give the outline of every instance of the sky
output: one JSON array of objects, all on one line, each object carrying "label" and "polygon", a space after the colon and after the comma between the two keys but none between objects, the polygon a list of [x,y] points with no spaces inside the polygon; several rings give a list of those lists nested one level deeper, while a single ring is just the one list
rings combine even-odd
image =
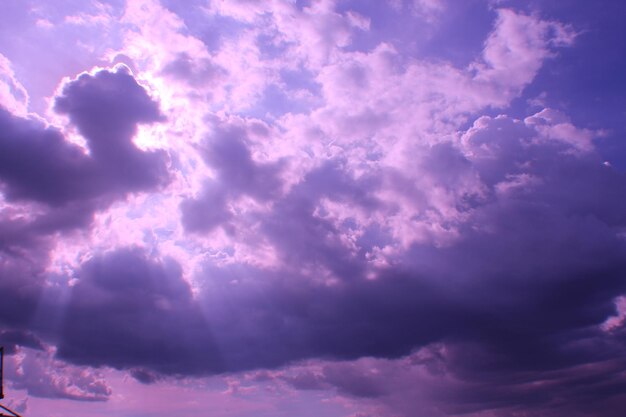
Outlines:
[{"label": "sky", "polygon": [[0,343],[5,349],[5,405],[26,416],[213,417],[620,417],[626,407],[626,78],[626,3],[613,0],[21,0],[0,0]]}]

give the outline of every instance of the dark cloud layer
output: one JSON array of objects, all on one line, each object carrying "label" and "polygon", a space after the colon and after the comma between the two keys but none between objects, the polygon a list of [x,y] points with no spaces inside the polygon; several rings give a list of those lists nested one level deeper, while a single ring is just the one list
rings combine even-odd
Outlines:
[{"label": "dark cloud layer", "polygon": [[[428,366],[460,381],[441,391],[447,402],[446,413],[464,413],[493,408],[515,416],[514,410],[553,407],[560,412],[581,405],[580,415],[599,413],[606,404],[619,403],[625,365],[623,332],[603,330],[600,325],[615,312],[614,298],[626,292],[626,245],[620,233],[625,224],[624,210],[626,179],[590,153],[575,153],[567,143],[542,139],[531,129],[511,119],[482,119],[480,127],[469,131],[460,146],[436,145],[422,157],[436,186],[455,188],[456,175],[474,172],[484,188],[458,208],[469,216],[457,224],[460,237],[450,245],[414,244],[390,265],[377,270],[377,279],[366,279],[366,250],[355,251],[343,244],[338,224],[315,213],[321,198],[347,203],[373,213],[394,209],[376,199],[375,193],[388,179],[376,177],[355,178],[339,160],[315,168],[285,195],[275,194],[273,211],[256,215],[261,229],[276,249],[284,266],[273,271],[240,265],[221,267],[208,264],[199,278],[202,286],[194,298],[175,265],[146,257],[136,250],[124,250],[91,260],[80,270],[80,283],[74,288],[59,353],[64,359],[77,363],[135,369],[139,380],[152,381],[151,372],[174,374],[215,373],[278,367],[303,359],[353,360],[361,357],[398,358],[439,342],[447,349]],[[258,170],[276,168],[255,165],[239,135],[216,138],[205,158],[219,172],[214,184],[230,198],[238,193],[253,193]],[[346,372],[329,369],[322,382],[354,396],[369,398],[392,395],[377,382],[352,378]],[[218,225],[229,220],[210,204],[222,204],[208,189],[203,210],[193,213],[198,219],[208,216],[207,224]],[[191,215],[189,202],[182,205],[183,221]],[[588,369],[589,383],[584,382],[576,369]],[[524,384],[548,384],[545,393]],[[338,280],[329,283],[321,277],[327,273]],[[388,177],[398,180],[397,171]]]},{"label": "dark cloud layer", "polygon": [[[188,284],[182,279],[180,267],[172,261],[151,261],[140,250],[126,249],[95,258],[86,263],[78,273],[80,281],[72,290],[59,345],[59,357],[81,364],[100,366],[107,365],[121,369],[135,367],[171,374],[175,373],[194,374],[202,371],[197,364],[202,364],[204,370],[219,371],[219,353],[213,344],[211,333],[193,299]],[[146,381],[149,372],[138,370],[136,374],[139,380]]]},{"label": "dark cloud layer", "polygon": [[[139,123],[152,123],[163,120],[157,105],[124,67],[118,67],[116,71],[102,70],[92,75],[84,74],[66,84],[56,102],[55,109],[68,116],[87,142],[87,151],[67,140],[61,131],[36,119],[15,116],[0,108],[0,189],[5,200],[10,204],[0,212],[0,290],[3,296],[0,305],[0,323],[11,328],[22,328],[32,322],[36,311],[41,308],[41,298],[46,279],[45,272],[55,233],[71,231],[89,225],[95,212],[134,192],[155,190],[168,183],[167,159],[164,151],[142,151],[131,142]],[[52,316],[58,316],[57,311],[51,311]]]},{"label": "dark cloud layer", "polygon": [[29,396],[56,399],[66,399],[91,402],[108,400],[111,395],[111,389],[102,378],[97,371],[75,367],[54,359],[50,352],[40,350],[20,349],[19,355],[7,357],[5,373],[8,381],[10,381],[13,389],[24,390]]},{"label": "dark cloud layer", "polygon": [[132,139],[139,123],[153,123],[162,120],[157,104],[123,67],[118,67],[116,72],[102,70],[93,75],[85,74],[65,85],[60,96],[56,98],[55,110],[63,114],[67,114],[87,142],[88,153],[78,146],[66,140],[61,132],[36,120],[16,117],[4,110],[0,111],[0,181],[5,198],[10,201],[39,203],[48,207],[47,216],[38,220],[35,226],[53,228],[63,229],[73,223],[84,224],[94,210],[108,206],[113,200],[122,198],[129,192],[153,190],[167,182],[166,156],[163,151],[142,151],[133,144]]},{"label": "dark cloud layer", "polygon": [[260,201],[265,201],[277,197],[280,193],[282,184],[279,176],[281,169],[281,163],[261,163],[254,160],[246,142],[248,138],[245,129],[237,126],[217,125],[214,134],[205,141],[201,150],[204,161],[217,172],[216,178],[212,180],[206,180],[201,194],[196,199],[186,199],[181,203],[182,223],[186,230],[192,232],[209,232],[219,225],[227,223],[231,216],[227,206],[229,201],[246,195]]},{"label": "dark cloud layer", "polygon": [[[608,14],[624,7],[601,7],[585,16],[582,0],[569,1],[571,11],[539,1],[468,2],[456,8],[444,1],[373,1],[199,2],[181,6],[166,0],[140,4],[115,0],[87,7],[30,7],[29,12],[9,6],[6,14],[31,23],[10,22],[0,59],[0,98],[8,100],[0,111],[0,343],[6,347],[10,387],[37,397],[106,402],[113,394],[99,370],[109,367],[124,371],[141,384],[218,374],[300,390],[330,390],[359,404],[353,417],[441,417],[454,415],[512,417],[619,417],[626,408],[626,175],[612,167],[624,157],[608,152],[622,145],[610,141],[624,132],[616,86],[622,62],[604,49],[622,21]],[[68,131],[10,112],[42,109],[42,84],[52,85],[69,66],[69,45],[84,47],[86,57],[74,59],[71,68],[84,68],[119,50],[116,62],[127,62],[166,89],[171,120],[125,66],[83,74],[62,84],[51,109],[69,120]],[[210,131],[196,148],[176,143],[170,147],[180,172],[171,173],[166,150],[142,150],[133,142],[141,125],[171,122],[163,132],[197,144],[196,132]],[[560,111],[546,109],[525,119],[479,116],[499,111],[520,115],[535,107],[568,108],[580,130]],[[158,193],[133,207],[123,203],[134,193]],[[212,174],[198,185],[198,155]],[[112,219],[90,234],[97,212]],[[58,64],[45,74],[35,67],[53,60]],[[72,254],[76,242],[94,243]],[[194,261],[181,265],[166,254]],[[73,134],[81,135],[84,147],[73,142]],[[582,89],[562,89],[575,80]]]},{"label": "dark cloud layer", "polygon": [[48,259],[49,245],[34,245],[28,248],[18,247],[12,245],[3,245],[0,255],[0,291],[2,298],[0,305],[0,326],[4,327],[24,329],[31,323],[45,282],[44,269]]},{"label": "dark cloud layer", "polygon": [[[455,170],[474,170],[485,186],[483,194],[461,209],[470,216],[458,225],[460,237],[451,245],[414,244],[392,265],[377,270],[377,279],[366,279],[366,252],[352,250],[341,242],[339,226],[315,213],[321,198],[352,204],[373,213],[391,209],[373,194],[387,180],[371,177],[354,178],[340,161],[330,162],[312,171],[285,195],[274,194],[274,211],[257,214],[261,230],[277,249],[284,266],[273,272],[239,264],[228,267],[207,264],[200,277],[202,285],[195,297],[175,261],[155,258],[136,248],[121,249],[90,259],[77,272],[78,283],[69,290],[69,304],[64,307],[48,302],[38,308],[63,309],[65,318],[57,331],[40,320],[39,331],[58,344],[58,357],[74,364],[129,369],[138,381],[151,384],[161,375],[196,375],[278,367],[304,359],[352,360],[364,357],[400,358],[427,346],[444,345],[446,350],[427,361],[429,371],[455,379],[456,383],[442,387],[437,395],[446,400],[439,408],[450,415],[499,408],[505,416],[528,409],[549,417],[567,410],[573,415],[617,415],[600,411],[609,404],[621,404],[625,364],[623,330],[604,331],[600,325],[615,312],[614,298],[626,292],[626,246],[619,232],[624,225],[623,205],[626,180],[591,154],[576,154],[563,144],[527,140],[532,133],[507,119],[484,120],[481,129],[469,132],[462,145],[476,150],[465,154],[459,148],[434,146],[423,162],[448,168],[440,175],[431,170],[438,185],[454,184]],[[209,149],[207,159],[219,173],[214,182],[229,197],[243,193],[252,193],[257,170],[278,168],[254,164],[246,145],[235,136],[225,136],[230,143],[220,143]],[[401,389],[389,390],[383,381],[358,368],[343,369],[330,364],[321,376],[290,379],[296,388],[333,387],[349,396],[391,400]],[[11,291],[33,301],[40,281],[32,281],[33,295],[23,289],[24,282],[3,280]],[[243,172],[231,173],[224,167],[236,159]],[[326,271],[339,280],[329,283],[318,277]],[[399,375],[397,383],[415,376]],[[213,217],[216,225],[229,221]],[[518,187],[520,177],[530,181]],[[212,217],[211,206],[203,208]]]}]

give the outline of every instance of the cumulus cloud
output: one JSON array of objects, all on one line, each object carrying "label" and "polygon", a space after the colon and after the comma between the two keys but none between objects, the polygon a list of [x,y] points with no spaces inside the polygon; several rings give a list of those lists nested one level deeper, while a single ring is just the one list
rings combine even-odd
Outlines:
[{"label": "cumulus cloud", "polygon": [[495,29],[486,40],[483,54],[484,64],[476,63],[477,73],[475,77],[479,80],[486,80],[510,88],[512,94],[516,94],[532,80],[542,65],[543,61],[552,54],[551,47],[571,45],[575,38],[576,34],[572,28],[557,22],[545,21],[532,16],[521,14],[509,9],[498,9],[498,17]]},{"label": "cumulus cloud", "polygon": [[16,355],[8,358],[6,376],[12,388],[26,391],[28,395],[41,398],[68,399],[82,401],[105,401],[111,396],[111,390],[98,372],[71,366],[54,359],[50,353],[45,351],[35,351],[21,348]]},{"label": "cumulus cloud", "polygon": [[62,328],[58,355],[63,359],[86,365],[106,365],[122,369],[128,367],[140,367],[166,373],[199,373],[198,363],[205,365],[205,370],[220,371],[220,356],[212,341],[211,331],[193,302],[190,288],[181,276],[180,267],[170,259],[162,262],[151,260],[137,249],[121,249],[115,252],[97,257],[87,262],[78,273],[80,282],[72,288],[66,319]]},{"label": "cumulus cloud", "polygon": [[[60,356],[83,363],[124,367],[139,366],[162,372],[190,372],[189,358],[197,357],[193,371],[239,370],[279,366],[307,358],[356,359],[363,356],[397,358],[434,343],[450,343],[450,350],[459,345],[458,355],[475,355],[456,371],[469,378],[495,372],[503,375],[523,370],[550,371],[610,360],[612,348],[597,352],[589,347],[598,343],[620,347],[620,339],[602,332],[599,327],[615,310],[613,299],[624,292],[624,243],[619,234],[624,222],[622,211],[608,203],[623,186],[624,177],[602,164],[596,155],[571,153],[568,141],[556,145],[522,121],[501,117],[479,119],[448,152],[456,152],[463,170],[475,170],[484,183],[483,195],[473,201],[456,201],[465,216],[454,219],[449,226],[458,228],[458,238],[443,247],[418,242],[392,256],[387,267],[368,266],[367,248],[346,240],[342,234],[350,225],[337,225],[315,212],[316,205],[323,198],[364,207],[370,212],[391,210],[372,196],[380,182],[350,179],[338,166],[319,167],[275,203],[273,212],[258,215],[260,227],[283,261],[278,270],[265,270],[242,266],[207,266],[200,276],[203,287],[193,300],[174,267],[170,272],[135,252],[123,252],[86,263],[70,307],[71,311]],[[151,329],[164,335],[151,340],[169,340],[158,352],[186,351],[202,344],[208,353],[201,358],[190,354],[150,360],[150,346],[142,337]],[[129,340],[128,351],[145,349],[141,355],[106,355],[105,340]],[[149,318],[159,316],[159,294],[165,295],[183,310],[163,309],[161,325]],[[436,181],[449,182],[450,172],[430,170]],[[102,321],[93,341],[84,325]],[[175,323],[196,323],[181,334]],[[452,367],[466,362],[455,357],[449,360]],[[125,322],[134,323],[134,332],[124,331]],[[133,294],[133,288],[142,288],[141,297]],[[366,272],[372,268],[376,271],[372,280]],[[565,187],[574,178],[576,189]],[[141,309],[137,299],[147,300]],[[157,283],[171,289],[160,291]],[[523,178],[540,178],[535,183]]]},{"label": "cumulus cloud", "polygon": [[[3,328],[13,329],[28,326],[34,316],[45,281],[44,273],[48,258],[49,244],[38,239],[24,239],[20,232],[21,225],[16,228],[9,227],[14,223],[5,220],[3,226],[3,235],[0,259],[0,290],[5,297],[0,305],[0,323]],[[18,231],[17,236],[12,235],[11,231]]]},{"label": "cumulus cloud", "polygon": [[32,349],[40,350],[44,350],[44,347],[42,343],[37,337],[30,333],[22,331],[12,330],[5,330],[0,332],[0,342],[5,349],[5,354],[12,354],[17,352],[17,347],[20,346],[28,347]]},{"label": "cumulus cloud", "polygon": [[27,224],[41,233],[87,224],[93,212],[132,192],[155,190],[167,183],[168,178],[166,153],[162,151],[141,151],[132,141],[139,123],[153,123],[162,120],[156,103],[125,69],[120,67],[115,71],[100,70],[93,75],[85,74],[66,84],[54,107],[60,114],[67,114],[88,144],[86,150],[68,141],[61,131],[36,119],[15,116],[5,110],[0,110],[0,124],[2,128],[0,139],[0,179],[4,197],[8,202],[22,204],[37,203],[45,207],[40,210],[30,209],[31,213],[44,212]]},{"label": "cumulus cloud", "polygon": [[[27,101],[8,62],[0,61],[0,94],[13,100],[0,113],[0,287],[0,339],[12,354],[14,387],[40,397],[100,401],[114,398],[96,369],[110,367],[127,372],[146,389],[190,377],[224,375],[297,389],[331,392],[355,407],[354,416],[539,415],[607,415],[623,404],[624,334],[622,301],[625,287],[626,176],[603,161],[596,146],[603,131],[577,123],[562,107],[530,112],[515,107],[547,62],[558,57],[558,48],[572,46],[578,33],[565,23],[511,9],[487,9],[495,19],[476,55],[461,66],[443,59],[426,59],[381,29],[381,17],[357,2],[193,2],[187,11],[144,0],[129,3],[123,16],[121,59],[133,64],[134,75],[124,66],[84,73],[61,84],[51,108],[69,121],[64,131],[16,108]],[[387,13],[434,26],[448,11],[448,1],[399,1]],[[207,34],[207,22],[223,29],[216,40]],[[150,126],[154,138],[139,134],[141,125]],[[137,146],[139,139],[168,148]],[[150,83],[154,98],[139,81]]]},{"label": "cumulus cloud", "polygon": [[134,192],[155,190],[166,184],[169,178],[166,154],[162,151],[141,151],[132,141],[138,123],[149,123],[163,120],[156,103],[124,68],[115,71],[102,70],[93,74],[84,74],[65,85],[57,102],[58,111],[67,114],[86,140],[87,150],[71,142],[59,129],[49,126],[36,117],[20,117],[0,108],[0,187],[3,197],[3,209],[0,215],[0,266],[1,286],[7,298],[0,307],[2,322],[10,328],[19,327],[32,321],[47,281],[45,270],[49,262],[49,253],[55,244],[54,235],[58,232],[65,232],[89,225],[95,212],[102,209]]},{"label": "cumulus cloud", "polygon": [[468,372],[467,365],[481,359],[485,353],[475,346],[447,343],[428,346],[404,358],[396,360],[365,358],[349,362],[331,362],[308,364],[263,375],[251,374],[245,378],[262,378],[278,385],[285,384],[299,390],[334,390],[348,401],[365,404],[363,415],[372,416],[445,416],[456,415],[481,416],[485,415],[512,416],[530,414],[545,417],[567,415],[582,416],[591,414],[596,415],[617,416],[624,403],[624,397],[621,392],[624,381],[618,370],[624,368],[621,361],[596,361],[564,369],[535,370],[531,373],[526,370],[508,372],[504,375],[490,370]]},{"label": "cumulus cloud", "polygon": [[18,81],[13,70],[11,63],[4,55],[0,54],[0,105],[5,108],[14,113],[21,114],[25,114],[26,112],[29,97],[27,92],[23,85]]},{"label": "cumulus cloud", "polygon": [[228,206],[229,202],[244,196],[248,196],[260,201],[266,201],[274,198],[280,194],[282,185],[280,178],[281,162],[258,162],[253,159],[249,146],[250,139],[244,127],[233,125],[217,125],[212,135],[204,141],[200,149],[203,158],[207,165],[215,171],[215,178],[206,180],[198,198],[184,200],[181,205],[182,221],[187,231],[194,231],[207,232],[231,219],[232,213]]}]

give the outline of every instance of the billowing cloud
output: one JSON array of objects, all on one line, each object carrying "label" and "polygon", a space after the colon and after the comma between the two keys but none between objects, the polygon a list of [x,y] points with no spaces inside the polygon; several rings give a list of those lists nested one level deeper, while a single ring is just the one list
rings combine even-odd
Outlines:
[{"label": "billowing cloud", "polygon": [[[273,271],[240,266],[221,267],[208,265],[198,278],[202,283],[198,297],[192,297],[176,266],[159,266],[135,251],[117,253],[85,264],[74,291],[60,356],[75,362],[120,367],[139,367],[167,373],[221,372],[283,366],[298,360],[318,358],[352,360],[364,357],[389,358],[378,362],[382,370],[372,375],[358,364],[328,365],[320,379],[291,379],[296,388],[335,387],[347,395],[368,398],[394,398],[402,394],[387,386],[388,372],[398,372],[405,367],[396,358],[420,365],[419,372],[397,377],[399,388],[405,378],[427,381],[434,377],[448,405],[437,404],[439,412],[472,412],[487,408],[517,407],[527,396],[536,396],[533,407],[548,406],[551,397],[522,384],[547,384],[561,398],[576,381],[573,369],[585,369],[608,384],[605,391],[590,386],[584,393],[602,404],[623,381],[609,376],[622,366],[615,354],[624,347],[620,331],[607,333],[600,326],[615,310],[613,299],[624,292],[624,242],[614,231],[624,226],[623,210],[609,204],[626,180],[591,154],[578,154],[568,141],[556,142],[535,129],[531,119],[525,122],[505,117],[481,118],[444,152],[434,145],[424,159],[465,161],[446,165],[448,170],[429,169],[435,184],[450,184],[456,166],[464,174],[473,171],[483,181],[482,194],[471,198],[460,194],[457,210],[465,215],[449,225],[458,229],[458,238],[443,247],[418,242],[390,259],[389,265],[375,268],[375,278],[369,278],[365,241],[346,242],[341,227],[316,213],[315,204],[324,198],[363,207],[371,212],[390,210],[372,195],[385,183],[350,179],[338,164],[318,168],[277,201],[272,212],[260,215],[261,229],[277,250],[283,266]],[[554,405],[560,409],[571,407],[574,397]],[[100,331],[89,337],[87,328],[95,323]],[[514,374],[526,382],[505,382]],[[439,352],[430,359],[419,359],[429,352]],[[566,187],[574,178],[576,189]],[[447,385],[444,374],[455,382]],[[133,323],[126,331],[123,323]]]},{"label": "billowing cloud", "polygon": [[90,260],[81,269],[78,277],[80,281],[72,289],[59,344],[59,357],[83,364],[100,366],[105,365],[121,368],[137,366],[165,373],[181,373],[192,374],[199,371],[198,364],[203,363],[206,370],[221,371],[220,358],[212,340],[211,329],[206,324],[193,300],[189,286],[181,277],[180,267],[171,261],[153,262],[138,250],[126,249]]},{"label": "billowing cloud", "polygon": [[11,354],[16,352],[18,346],[23,346],[28,347],[33,349],[42,350],[44,349],[42,342],[35,336],[31,334],[26,332],[13,330],[14,331],[4,331],[0,333],[0,341],[5,349],[5,354]]},{"label": "billowing cloud", "polygon": [[214,170],[216,175],[215,179],[206,180],[201,193],[197,199],[190,199],[183,201],[181,205],[182,221],[186,230],[206,232],[227,221],[232,215],[227,205],[232,200],[246,195],[262,202],[274,198],[280,194],[282,184],[279,176],[281,169],[281,162],[267,163],[259,163],[254,161],[247,143],[248,137],[246,130],[242,127],[234,126],[217,126],[212,136],[206,140],[200,149],[204,161]]},{"label": "billowing cloud", "polygon": [[[132,390],[160,398],[167,390],[201,386],[224,398],[238,398],[237,410],[215,412],[242,416],[327,415],[335,417],[541,416],[614,416],[624,406],[624,299],[626,292],[626,176],[602,145],[619,128],[581,118],[568,104],[582,100],[573,92],[566,100],[553,100],[554,89],[540,80],[568,69],[588,29],[538,1],[530,12],[515,1],[454,5],[448,1],[215,1],[180,4],[171,1],[141,0],[80,5],[62,3],[55,15],[47,7],[11,8],[5,16],[22,16],[26,43],[36,44],[44,35],[73,46],[75,30],[99,34],[83,39],[85,55],[73,62],[62,52],[49,79],[36,81],[32,64],[5,41],[0,42],[0,342],[8,348],[8,389],[31,398],[29,405],[61,399],[83,400],[119,416],[158,412],[132,399]],[[197,414],[197,402],[181,402],[180,415]],[[586,74],[582,57],[575,71]],[[409,36],[399,31],[418,26]],[[469,29],[459,34],[460,21]],[[331,408],[308,407],[314,402]]]},{"label": "billowing cloud", "polygon": [[102,209],[134,192],[156,190],[168,182],[167,157],[163,151],[141,151],[132,141],[137,124],[162,120],[157,104],[124,68],[113,71],[102,70],[93,75],[85,74],[66,85],[56,103],[59,111],[68,114],[86,141],[86,149],[70,141],[65,134],[35,117],[20,117],[0,108],[0,122],[2,129],[0,136],[0,184],[3,194],[3,209],[0,219],[2,262],[0,266],[1,284],[7,297],[0,308],[3,312],[2,319],[9,327],[18,326],[31,321],[46,283],[45,270],[55,233],[71,231],[90,224],[96,211]]},{"label": "billowing cloud", "polygon": [[52,358],[49,352],[38,352],[31,350],[22,349],[15,355],[7,359],[7,377],[10,381],[13,389],[25,390],[29,395],[40,398],[67,399],[90,402],[99,401],[105,401],[111,396],[111,390],[98,372],[71,366]]},{"label": "billowing cloud", "polygon": [[0,178],[5,199],[9,202],[34,202],[48,207],[44,213],[29,224],[43,233],[87,223],[94,210],[102,208],[132,192],[158,189],[168,181],[166,154],[162,151],[141,151],[132,141],[139,123],[152,123],[162,120],[157,104],[122,66],[114,72],[103,70],[92,75],[84,74],[64,87],[60,96],[56,99],[55,108],[60,114],[67,114],[87,143],[87,150],[71,142],[58,129],[44,125],[40,120],[12,116],[7,110],[1,110],[0,119],[2,130],[0,141]]}]

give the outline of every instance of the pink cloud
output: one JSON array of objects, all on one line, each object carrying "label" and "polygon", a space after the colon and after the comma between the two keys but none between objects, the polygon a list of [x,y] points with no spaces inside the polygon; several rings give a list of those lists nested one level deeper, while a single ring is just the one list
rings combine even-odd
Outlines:
[{"label": "pink cloud", "polygon": [[73,366],[54,359],[52,351],[36,351],[21,348],[15,355],[7,358],[6,376],[12,390],[23,390],[30,396],[42,398],[65,399],[84,401],[107,401],[111,395],[111,389],[103,378],[103,374],[92,369]]},{"label": "pink cloud", "polygon": [[577,35],[572,28],[557,22],[545,21],[533,16],[521,14],[509,9],[499,9],[495,28],[486,41],[483,53],[484,63],[478,62],[473,66],[476,71],[475,79],[479,81],[485,81],[498,87],[497,91],[501,94],[504,92],[504,99],[509,100],[520,93],[523,88],[531,82],[541,67],[545,59],[550,58],[553,54],[550,48],[572,45]]}]

